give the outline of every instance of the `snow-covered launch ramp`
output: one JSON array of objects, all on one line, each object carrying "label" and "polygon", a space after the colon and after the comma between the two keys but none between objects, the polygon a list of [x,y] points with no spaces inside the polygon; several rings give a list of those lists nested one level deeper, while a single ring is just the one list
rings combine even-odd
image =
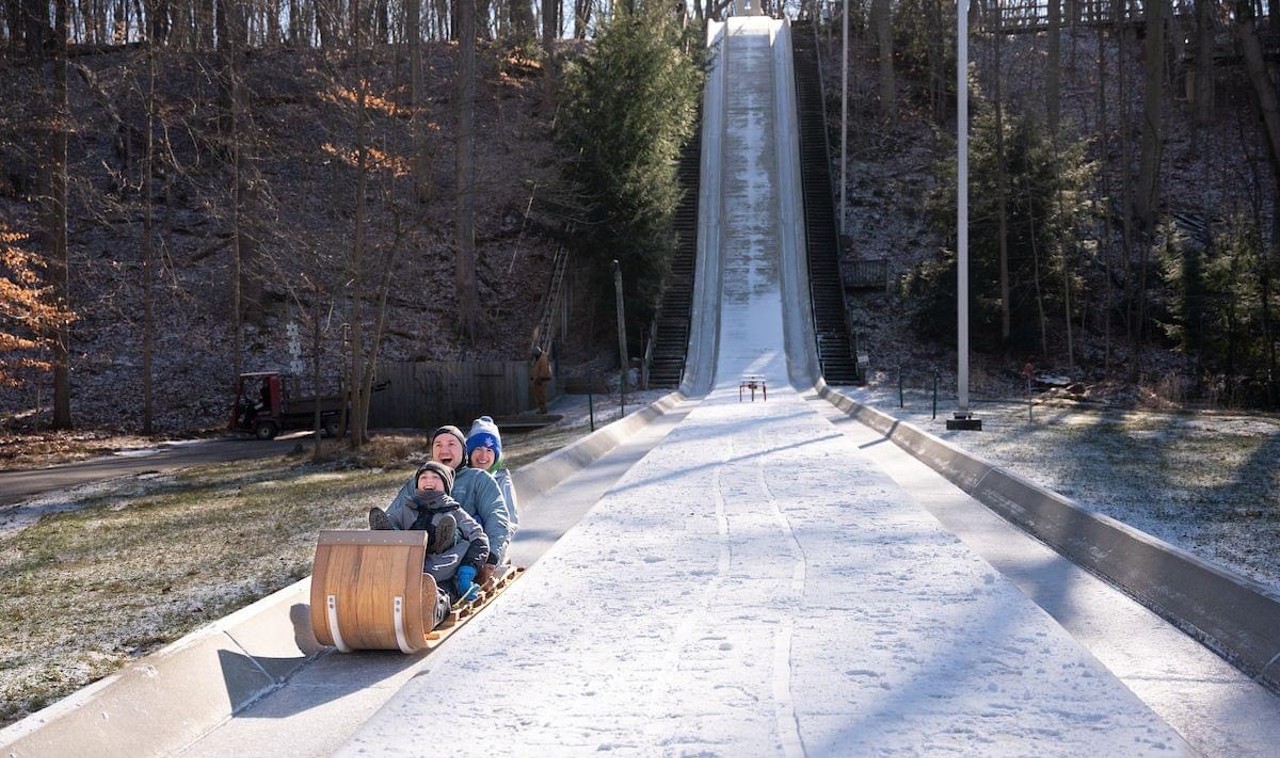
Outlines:
[{"label": "snow-covered launch ramp", "polygon": [[717,188],[701,231],[700,294],[685,393],[704,396],[665,440],[634,466],[500,600],[467,626],[337,752],[343,755],[420,752],[462,739],[484,755],[867,755],[893,752],[1026,755],[1179,754],[1189,751],[1179,736],[1045,613],[940,524],[811,407],[814,369],[805,340],[798,200],[788,26],[772,19],[746,16],[711,28],[717,63],[706,97],[704,184]]}]

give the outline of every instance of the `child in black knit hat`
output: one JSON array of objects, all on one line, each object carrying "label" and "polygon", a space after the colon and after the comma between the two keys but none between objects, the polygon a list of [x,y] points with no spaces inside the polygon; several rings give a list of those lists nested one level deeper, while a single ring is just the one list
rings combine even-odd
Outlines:
[{"label": "child in black knit hat", "polygon": [[[372,508],[369,513],[370,529],[424,530],[429,534],[424,570],[434,578],[442,596],[437,606],[435,624],[439,624],[448,613],[452,603],[473,596],[478,587],[474,582],[478,570],[485,563],[489,553],[488,539],[481,525],[463,510],[450,494],[454,480],[454,471],[442,463],[431,461],[420,467],[415,475],[416,488],[407,505],[390,516],[379,508]],[[456,537],[460,531],[463,539],[460,543]]]}]

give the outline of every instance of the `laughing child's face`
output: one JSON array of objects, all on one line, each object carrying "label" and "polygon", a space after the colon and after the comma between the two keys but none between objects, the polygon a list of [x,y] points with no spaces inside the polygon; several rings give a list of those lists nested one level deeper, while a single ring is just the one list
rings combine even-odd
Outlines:
[{"label": "laughing child's face", "polygon": [[428,470],[422,472],[419,476],[417,482],[417,490],[424,491],[445,492],[445,487],[444,482],[440,475],[433,471]]}]

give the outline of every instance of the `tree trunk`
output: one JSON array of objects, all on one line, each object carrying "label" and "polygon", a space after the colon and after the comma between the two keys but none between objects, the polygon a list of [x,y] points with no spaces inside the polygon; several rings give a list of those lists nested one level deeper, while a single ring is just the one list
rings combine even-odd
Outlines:
[{"label": "tree trunk", "polygon": [[[1072,249],[1071,239],[1062,239],[1057,243],[1061,248],[1061,258],[1063,305],[1063,320],[1067,353],[1067,367],[1074,367],[1073,320],[1071,274],[1073,262],[1070,253]],[[1057,204],[1059,217],[1065,217],[1066,211],[1063,206],[1064,200],[1062,187],[1066,182],[1060,182],[1053,201]],[[1051,135],[1054,152],[1058,153],[1059,135],[1055,130]],[[1061,176],[1062,167],[1060,165],[1054,170]]]},{"label": "tree trunk", "polygon": [[1136,213],[1144,232],[1149,235],[1154,230],[1158,190],[1158,177],[1162,151],[1162,116],[1161,109],[1163,96],[1165,31],[1164,16],[1165,0],[1157,0],[1146,5],[1145,83],[1143,102],[1143,126],[1139,173],[1137,182],[1138,192]]},{"label": "tree trunk", "polygon": [[[317,279],[310,282],[311,286],[312,306],[311,310],[312,330],[312,387],[318,399],[322,383],[322,363],[321,359],[322,339],[321,322],[322,318],[321,299],[324,292]],[[318,401],[314,409],[313,421],[315,432],[315,443],[313,447],[313,459],[319,462],[322,458],[321,444],[322,430],[321,405]]]},{"label": "tree trunk", "polygon": [[214,25],[214,0],[193,0],[196,4],[196,27],[195,34],[197,49],[204,51],[210,51],[214,49],[215,40]]},{"label": "tree trunk", "polygon": [[10,8],[6,8],[7,12],[17,11],[17,16],[10,15],[8,20],[10,36],[16,41],[20,40],[24,43],[27,57],[31,60],[40,60],[45,58],[49,47],[49,39],[53,31],[47,27],[47,3],[42,0],[17,0]]},{"label": "tree trunk", "polygon": [[[60,310],[69,311],[69,266],[67,224],[67,158],[70,111],[68,93],[66,40],[68,31],[67,0],[55,0],[56,19],[54,41],[54,114],[48,168],[47,234],[51,244],[50,272],[54,300]],[[72,424],[69,381],[70,331],[69,322],[59,319],[53,351],[54,394],[52,423],[54,428],[70,428]]]},{"label": "tree trunk", "polygon": [[419,204],[428,204],[431,198],[431,164],[427,150],[426,98],[423,79],[421,12],[421,0],[409,0],[406,4],[406,35],[408,36],[412,117],[413,163],[413,182],[415,198]]},{"label": "tree trunk", "polygon": [[1061,0],[1047,0],[1048,6],[1047,52],[1045,87],[1047,124],[1051,132],[1056,133],[1060,122],[1060,82],[1061,60]]},{"label": "tree trunk", "polygon": [[562,4],[557,0],[542,0],[541,6],[542,24],[542,42],[544,50],[549,54],[553,51],[555,41],[559,36],[560,32],[561,12]]},{"label": "tree trunk", "polygon": [[233,270],[231,300],[233,335],[233,382],[243,371],[243,347],[242,343],[243,321],[256,306],[253,239],[247,229],[253,216],[249,175],[249,143],[238,57],[243,26],[241,12],[230,4],[220,8],[218,26],[220,30],[221,68],[219,75],[220,98],[223,108],[222,138],[227,154],[231,176],[230,193]]},{"label": "tree trunk", "polygon": [[1040,248],[1036,237],[1034,210],[1028,212],[1028,221],[1030,228],[1029,236],[1031,241],[1033,268],[1033,282],[1036,295],[1037,313],[1040,330],[1040,336],[1041,354],[1048,358],[1048,341],[1047,332],[1048,320],[1044,302],[1040,261]]},{"label": "tree trunk", "polygon": [[143,346],[142,367],[143,403],[142,434],[147,435],[153,434],[153,355],[155,338],[154,303],[154,237],[152,189],[155,156],[154,133],[156,106],[156,80],[155,46],[154,41],[148,40],[146,46],[147,85],[146,104],[146,145],[141,186],[143,195],[142,283],[143,297]]},{"label": "tree trunk", "polygon": [[459,35],[459,64],[457,78],[456,187],[456,251],[455,287],[459,311],[459,333],[467,340],[474,343],[478,337],[479,301],[476,276],[475,223],[474,107],[475,93],[475,6],[473,0],[462,0],[458,3]]},{"label": "tree trunk", "polygon": [[542,45],[544,52],[545,68],[543,80],[543,106],[544,112],[554,113],[558,83],[558,62],[555,56],[556,41],[560,35],[562,4],[556,0],[542,0],[542,16],[543,20]]},{"label": "tree trunk", "polygon": [[348,426],[350,448],[361,448],[366,442],[368,411],[368,404],[363,392],[364,360],[363,306],[365,286],[365,267],[364,256],[366,217],[366,197],[368,181],[368,116],[367,112],[368,82],[365,73],[363,25],[360,19],[359,0],[353,0],[354,67],[357,84],[355,147],[357,159],[355,208],[352,246],[349,257],[349,286],[350,308],[348,349],[350,353],[350,367],[345,389],[348,394],[350,410]]},{"label": "tree trunk", "polygon": [[893,61],[893,36],[891,3],[887,0],[872,0],[872,12],[877,36],[879,60],[879,83],[880,115],[888,121],[896,116],[896,85]]},{"label": "tree trunk", "polygon": [[588,0],[574,0],[575,15],[574,20],[574,38],[581,40],[586,38],[587,33],[591,20],[592,3]]},{"label": "tree trunk", "polygon": [[[1145,333],[1148,292],[1147,280],[1155,229],[1159,190],[1159,170],[1162,157],[1163,143],[1162,107],[1165,66],[1165,0],[1160,0],[1146,4],[1144,72],[1143,123],[1139,173],[1137,179],[1137,217],[1143,237],[1139,242],[1134,328],[1135,357],[1139,356]],[[1141,366],[1137,366],[1136,380],[1141,378]]]},{"label": "tree trunk", "polygon": [[336,36],[336,12],[334,8],[335,0],[313,0],[316,27],[319,35],[320,47],[326,50],[334,49],[337,43]]},{"label": "tree trunk", "polygon": [[[942,121],[946,112],[947,104],[952,99],[949,95],[951,86],[944,35],[929,35],[927,43],[928,57],[930,109],[936,121]],[[939,0],[925,0],[924,9],[928,28],[942,28],[943,20]]]},{"label": "tree trunk", "polygon": [[1235,27],[1248,74],[1264,124],[1267,150],[1273,175],[1280,179],[1280,109],[1275,91],[1275,85],[1268,71],[1254,21],[1251,4],[1242,0],[1235,0],[1237,22]]},{"label": "tree trunk", "polygon": [[[1007,205],[1008,195],[1006,158],[1004,146],[1002,87],[1003,74],[1001,33],[993,35],[993,53],[994,57],[992,102],[995,118],[996,146],[996,163],[999,267],[1001,302],[1001,346],[1008,352],[1011,333],[1011,317],[1008,236],[1008,214]],[[993,3],[990,11],[993,21],[993,28],[999,29],[1002,21],[999,3]]]},{"label": "tree trunk", "polygon": [[536,24],[533,14],[531,0],[505,0],[507,8],[507,16],[510,22],[510,28],[509,33],[513,40],[522,43],[536,41]]},{"label": "tree trunk", "polygon": [[[1134,243],[1133,214],[1132,140],[1132,130],[1127,127],[1130,117],[1128,105],[1128,80],[1124,72],[1124,65],[1117,68],[1119,110],[1116,121],[1120,134],[1121,176],[1121,238],[1120,265],[1124,286],[1124,301],[1126,320],[1126,333],[1131,350],[1131,361],[1129,365],[1129,381],[1137,381],[1141,373],[1141,331],[1139,323],[1137,300],[1142,296],[1137,285],[1137,277],[1131,264]],[[1128,58],[1128,31],[1125,27],[1120,3],[1113,6],[1114,28],[1117,40],[1118,52],[1117,59],[1125,62]]]},{"label": "tree trunk", "polygon": [[1196,0],[1195,7],[1196,48],[1195,55],[1195,65],[1192,71],[1193,78],[1192,105],[1194,127],[1192,133],[1194,151],[1198,154],[1201,146],[1202,133],[1210,124],[1213,116],[1215,92],[1215,69],[1214,64],[1216,13],[1219,4],[1213,0]]},{"label": "tree trunk", "polygon": [[[1102,229],[1099,250],[1102,260],[1105,283],[1101,306],[1103,317],[1103,337],[1104,349],[1103,366],[1104,376],[1110,379],[1112,349],[1111,344],[1113,296],[1112,243],[1113,231],[1111,222],[1112,216],[1111,207],[1103,207],[1096,213],[1102,220]],[[1106,92],[1108,79],[1105,58],[1098,55],[1098,116],[1097,137],[1099,145],[1105,145],[1108,137],[1107,99]],[[1100,190],[1095,196],[1101,195],[1104,203],[1111,203],[1110,172],[1104,162],[1100,174]],[[1103,50],[1106,34],[1103,26],[1099,25],[1097,29],[1098,50]]]},{"label": "tree trunk", "polygon": [[1074,354],[1072,310],[1071,266],[1073,262],[1067,254],[1068,248],[1063,250],[1062,263],[1062,270],[1064,306],[1064,319],[1065,337],[1067,352],[1067,367],[1074,367]]}]

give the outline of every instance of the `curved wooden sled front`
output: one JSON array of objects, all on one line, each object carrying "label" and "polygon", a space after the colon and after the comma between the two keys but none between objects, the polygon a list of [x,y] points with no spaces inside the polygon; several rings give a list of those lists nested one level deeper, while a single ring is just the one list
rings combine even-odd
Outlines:
[{"label": "curved wooden sled front", "polygon": [[435,582],[422,571],[426,548],[427,533],[423,531],[320,531],[311,584],[311,622],[317,640],[345,652],[360,649],[398,649],[408,654],[424,648],[429,625],[424,629],[424,596],[435,602]]},{"label": "curved wooden sled front", "polygon": [[507,566],[473,601],[457,604],[437,631],[430,629],[437,588],[433,578],[422,571],[428,533],[422,531],[331,530],[319,533],[311,583],[310,606],[311,623],[317,641],[346,653],[355,650],[397,650],[409,654],[435,645],[451,628],[472,615],[512,581],[522,569]]}]

